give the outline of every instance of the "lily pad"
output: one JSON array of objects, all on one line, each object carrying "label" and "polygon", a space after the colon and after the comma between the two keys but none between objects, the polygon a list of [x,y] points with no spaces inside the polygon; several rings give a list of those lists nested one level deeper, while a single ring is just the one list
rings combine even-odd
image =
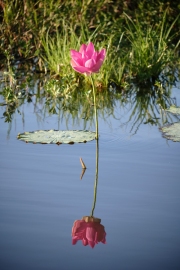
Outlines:
[{"label": "lily pad", "polygon": [[180,114],[180,107],[177,107],[173,105],[171,106],[167,109],[165,110],[173,114]]},{"label": "lily pad", "polygon": [[35,143],[48,144],[58,144],[56,145],[65,144],[84,143],[94,140],[96,137],[96,133],[91,131],[85,130],[37,130],[38,131],[26,132],[22,133],[17,136],[18,139],[26,142],[27,143],[32,143],[37,144]]},{"label": "lily pad", "polygon": [[164,137],[175,142],[180,142],[180,123],[178,122],[179,123],[174,123],[167,126],[165,126],[160,129],[163,133],[163,137]]}]

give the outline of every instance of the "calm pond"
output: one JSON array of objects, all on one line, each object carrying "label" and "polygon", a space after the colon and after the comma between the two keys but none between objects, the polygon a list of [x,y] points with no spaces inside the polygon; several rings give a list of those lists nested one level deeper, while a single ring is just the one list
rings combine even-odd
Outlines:
[{"label": "calm pond", "polygon": [[[0,132],[0,147],[1,151],[0,166],[0,270],[39,270],[100,269],[107,270],[111,269],[134,270],[176,270],[180,269],[180,143],[164,139],[157,125],[135,123],[135,117],[131,116],[131,105],[122,106],[116,101],[113,114],[105,113],[99,115],[99,157],[97,194],[94,216],[100,219],[106,233],[106,243],[99,243],[93,248],[84,245],[79,240],[76,245],[72,245],[72,227],[75,221],[91,214],[94,197],[94,184],[96,173],[96,141],[71,145],[63,144],[59,146],[55,144],[27,144],[17,139],[17,134],[27,131],[56,129],[65,130],[87,129],[94,131],[95,127],[92,123],[87,121],[85,127],[83,118],[75,121],[71,117],[59,119],[55,114],[51,115],[43,111],[43,102],[36,103],[32,98],[32,102],[22,104],[19,109],[20,113],[15,112],[10,123],[5,122],[3,115],[5,107],[1,105]],[[171,97],[176,97],[176,103],[180,107],[180,92],[179,88],[173,88]],[[81,181],[80,179],[82,170],[79,158],[82,157],[87,168]],[[137,114],[141,115],[137,108]]]}]

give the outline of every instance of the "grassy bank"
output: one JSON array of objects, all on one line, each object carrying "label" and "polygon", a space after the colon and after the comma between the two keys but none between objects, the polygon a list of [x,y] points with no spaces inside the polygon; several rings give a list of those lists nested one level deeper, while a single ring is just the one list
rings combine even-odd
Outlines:
[{"label": "grassy bank", "polygon": [[64,1],[46,0],[39,1],[21,0],[8,0],[0,2],[0,20],[1,26],[0,31],[1,41],[0,45],[1,67],[9,71],[16,63],[33,62],[35,72],[50,73],[51,77],[66,81],[71,89],[75,85],[88,84],[90,83],[88,78],[74,72],[70,65],[70,49],[74,49],[78,50],[81,44],[91,41],[95,44],[96,49],[106,48],[107,52],[107,56],[100,73],[96,74],[96,85],[100,90],[107,87],[111,82],[124,89],[133,81],[140,83],[146,84],[150,81],[155,83],[161,76],[174,77],[174,72],[179,66],[179,34],[180,19],[178,16],[180,10],[180,6],[177,1],[170,2],[166,1],[111,1],[107,0],[103,1],[80,1],[68,0]]}]

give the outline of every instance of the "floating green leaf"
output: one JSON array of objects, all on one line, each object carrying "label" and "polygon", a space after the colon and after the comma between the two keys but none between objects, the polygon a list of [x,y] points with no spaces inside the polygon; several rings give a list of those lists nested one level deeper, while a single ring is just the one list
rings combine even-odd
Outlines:
[{"label": "floating green leaf", "polygon": [[180,123],[178,122],[179,123],[174,123],[167,126],[163,127],[160,129],[163,133],[163,137],[164,137],[175,142],[180,142]]},{"label": "floating green leaf", "polygon": [[171,106],[167,109],[165,110],[173,114],[180,114],[180,107],[177,107],[173,105]]},{"label": "floating green leaf", "polygon": [[60,130],[36,130],[38,131],[29,132],[25,132],[20,134],[16,137],[20,140],[24,141],[27,143],[32,143],[37,144],[35,143],[48,144],[58,144],[58,145],[66,143],[67,144],[81,143],[91,141],[95,139],[95,132],[93,132],[86,130],[64,130],[66,131]]}]

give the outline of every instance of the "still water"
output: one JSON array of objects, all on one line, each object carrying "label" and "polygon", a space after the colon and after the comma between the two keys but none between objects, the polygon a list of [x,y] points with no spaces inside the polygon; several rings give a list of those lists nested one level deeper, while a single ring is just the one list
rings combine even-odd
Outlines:
[{"label": "still water", "polygon": [[[94,248],[84,246],[80,240],[76,245],[72,245],[71,233],[74,220],[80,220],[83,216],[90,215],[94,196],[94,183],[96,171],[96,141],[71,145],[55,145],[27,144],[16,139],[17,134],[26,131],[31,131],[41,129],[84,129],[81,121],[75,123],[69,119],[67,124],[65,120],[59,123],[56,115],[41,117],[35,112],[33,103],[23,104],[22,110],[24,114],[15,113],[11,124],[5,123],[3,118],[0,119],[0,147],[1,151],[0,160],[0,270],[39,270],[100,269],[107,270],[111,269],[134,270],[176,270],[180,269],[180,148],[180,144],[164,139],[157,126],[141,124],[133,136],[131,130],[133,119],[126,125],[123,125],[129,120],[129,111],[117,105],[115,109],[115,117],[109,115],[103,118],[99,116],[99,164],[96,206],[94,212],[94,216],[100,218],[106,232],[106,244],[98,243]],[[81,181],[81,172],[80,156],[88,167]],[[178,89],[173,89],[172,96],[176,96],[178,106],[180,106],[180,93]],[[4,110],[1,106],[1,115]],[[94,125],[89,129],[94,130]]]}]

